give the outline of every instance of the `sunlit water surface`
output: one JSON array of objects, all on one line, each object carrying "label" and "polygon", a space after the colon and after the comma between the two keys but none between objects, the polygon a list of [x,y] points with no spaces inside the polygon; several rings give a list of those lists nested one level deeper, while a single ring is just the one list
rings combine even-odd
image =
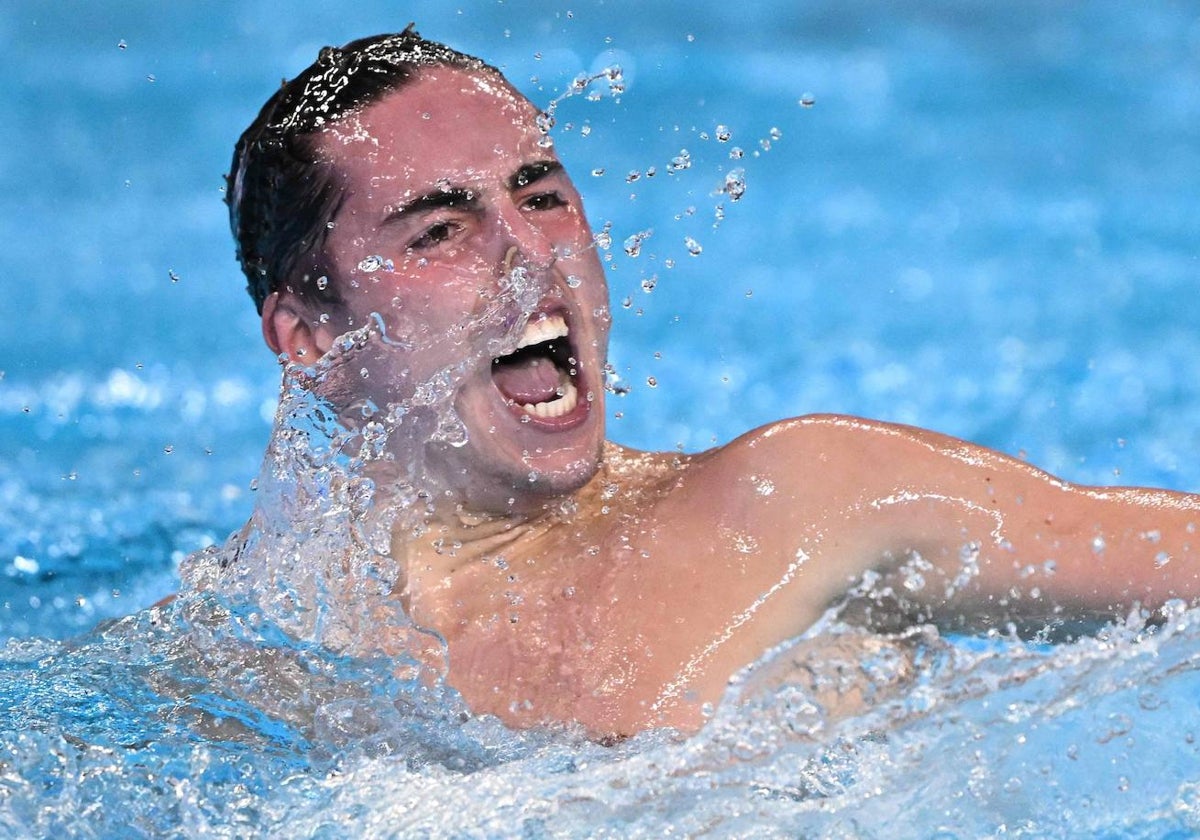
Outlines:
[{"label": "sunlit water surface", "polygon": [[[361,628],[376,606],[409,634],[364,528],[365,488],[317,446],[285,463],[311,470],[297,487],[271,460],[253,485],[275,408],[278,372],[262,345],[232,257],[218,192],[233,141],[280,75],[297,73],[321,44],[403,26],[390,3],[365,4],[355,21],[314,8],[282,21],[267,3],[226,3],[164,17],[157,6],[19,3],[0,26],[10,142],[1,150],[4,317],[0,322],[0,652],[0,834],[7,836],[825,836],[1191,836],[1200,832],[1200,776],[1196,772],[1200,613],[1179,607],[1161,627],[1130,620],[1057,645],[994,634],[946,638],[927,628],[867,640],[832,614],[798,646],[784,646],[740,678],[703,732],[689,738],[662,731],[603,747],[570,731],[516,732],[470,713],[455,694],[401,653],[373,656]],[[639,447],[700,449],[778,416],[830,409],[925,425],[1027,457],[1073,480],[1200,489],[1199,428],[1200,16],[1184,4],[925,4],[901,13],[869,3],[696,3],[686,15],[593,1],[554,10],[521,2],[425,11],[421,31],[497,61],[541,105],[568,90],[575,75],[622,65],[623,94],[601,83],[557,106],[555,140],[584,192],[597,231],[612,223],[608,262],[616,322],[612,359],[628,396],[610,396],[612,436]],[[827,672],[863,681],[873,702],[862,713],[834,720],[805,689],[770,676],[816,644]],[[282,536],[220,569],[254,504]],[[348,585],[328,559],[352,544],[360,550],[353,608],[334,609],[331,590]],[[143,608],[178,588],[184,595],[166,608]]]}]

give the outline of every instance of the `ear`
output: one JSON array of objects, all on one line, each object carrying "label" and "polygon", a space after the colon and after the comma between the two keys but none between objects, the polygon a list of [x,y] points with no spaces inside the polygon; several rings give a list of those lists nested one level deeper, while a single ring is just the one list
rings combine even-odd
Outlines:
[{"label": "ear", "polygon": [[326,330],[314,329],[306,315],[306,307],[292,294],[282,294],[278,291],[270,294],[264,301],[262,311],[262,332],[265,342],[277,355],[286,356],[287,360],[303,364],[312,364],[328,350],[331,342]]}]

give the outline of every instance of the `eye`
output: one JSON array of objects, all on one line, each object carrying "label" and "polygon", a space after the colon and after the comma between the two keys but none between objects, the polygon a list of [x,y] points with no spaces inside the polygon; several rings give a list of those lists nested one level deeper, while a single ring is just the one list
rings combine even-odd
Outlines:
[{"label": "eye", "polygon": [[557,192],[552,191],[532,195],[522,203],[522,208],[535,211],[544,211],[567,206],[568,204],[567,200]]},{"label": "eye", "polygon": [[407,246],[409,251],[419,251],[434,247],[452,238],[460,229],[460,225],[452,221],[439,221],[429,226]]}]

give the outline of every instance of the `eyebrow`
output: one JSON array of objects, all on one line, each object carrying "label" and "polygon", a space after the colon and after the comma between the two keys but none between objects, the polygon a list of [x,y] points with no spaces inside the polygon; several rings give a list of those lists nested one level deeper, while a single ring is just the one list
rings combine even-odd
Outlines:
[{"label": "eyebrow", "polygon": [[395,221],[406,216],[420,213],[435,209],[469,207],[478,204],[477,194],[473,190],[463,187],[448,187],[434,190],[409,200],[386,215],[384,223]]},{"label": "eyebrow", "polygon": [[559,161],[547,159],[533,162],[521,166],[509,179],[507,184],[509,189],[514,191],[556,173],[563,171],[563,166]]},{"label": "eyebrow", "polygon": [[[438,209],[473,207],[478,204],[478,196],[475,191],[465,187],[446,187],[433,190],[409,200],[387,214],[383,221],[389,223],[411,215]],[[506,185],[510,191],[518,190],[565,169],[560,161],[547,159],[524,164],[509,178]]]}]

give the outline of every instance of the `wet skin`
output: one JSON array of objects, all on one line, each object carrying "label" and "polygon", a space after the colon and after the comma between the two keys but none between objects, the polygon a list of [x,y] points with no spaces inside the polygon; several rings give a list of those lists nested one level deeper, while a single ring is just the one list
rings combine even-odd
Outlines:
[{"label": "wet skin", "polygon": [[[345,192],[324,250],[307,268],[341,284],[345,305],[322,311],[286,292],[273,294],[263,309],[263,335],[275,351],[304,362],[328,352],[339,333],[381,319],[389,340],[371,338],[318,386],[351,417],[364,405],[413,404],[415,386],[450,370],[449,400],[466,433],[465,445],[431,444],[419,420],[401,423],[388,440],[392,467],[421,479],[431,501],[423,530],[396,529],[391,546],[400,581],[396,593],[416,622],[439,632],[448,645],[449,679],[475,710],[520,726],[577,722],[595,736],[623,735],[657,725],[696,729],[735,673],[770,647],[804,632],[867,571],[877,570],[921,619],[972,625],[1007,616],[1051,617],[1081,610],[1115,612],[1197,595],[1195,523],[1200,523],[1200,497],[1167,491],[1076,487],[1000,454],[924,430],[837,416],[804,417],[756,429],[726,446],[695,455],[635,452],[604,442],[602,376],[608,331],[607,292],[578,195],[535,126],[536,109],[496,77],[434,67],[412,84],[325,130],[320,143]],[[556,318],[567,325],[570,358],[556,374],[586,397],[560,418],[536,418],[518,404],[491,360],[510,357],[525,322]],[[373,254],[393,259],[392,270],[365,271],[359,264]],[[513,268],[529,288],[513,290]],[[535,380],[522,367],[513,379]]]}]

